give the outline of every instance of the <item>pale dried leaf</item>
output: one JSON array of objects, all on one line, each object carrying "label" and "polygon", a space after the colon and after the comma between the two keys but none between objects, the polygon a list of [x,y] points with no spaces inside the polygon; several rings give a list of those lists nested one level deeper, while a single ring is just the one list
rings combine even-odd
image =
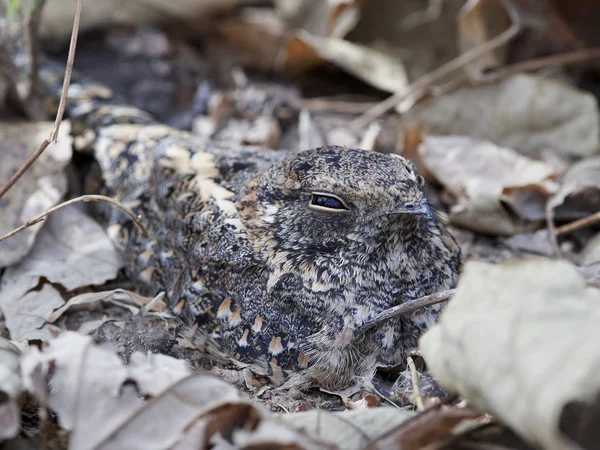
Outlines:
[{"label": "pale dried leaf", "polygon": [[[567,261],[535,258],[526,260],[515,260],[497,265],[475,261],[466,262],[455,296],[445,308],[438,323],[421,338],[420,347],[431,371],[442,384],[463,396],[479,410],[490,412],[536,446],[553,450],[574,448],[573,443],[558,427],[573,425],[565,414],[565,405],[578,401],[591,406],[597,401],[600,390],[600,381],[597,375],[600,351],[600,290],[588,286],[576,267]],[[580,417],[574,426],[583,425],[582,420],[594,420],[597,428],[597,417]]]},{"label": "pale dried leaf", "polygon": [[[254,445],[258,448],[279,448],[294,444],[300,449],[326,448],[303,434],[273,419],[259,406],[244,400],[236,389],[218,378],[202,373],[192,373],[187,362],[163,355],[134,353],[127,367],[108,344],[100,344],[90,337],[64,331],[41,352],[36,348],[30,348],[20,362],[25,386],[40,402],[47,397],[49,406],[56,413],[60,425],[71,432],[69,446],[71,450],[144,448],[148,450],[169,448],[188,449],[225,448],[218,445],[228,442],[236,448]],[[45,379],[49,380],[47,386],[39,381]],[[227,436],[227,440],[222,440],[221,435]]]},{"label": "pale dried leaf", "polygon": [[[62,296],[51,284],[45,284],[38,290],[32,290],[37,284],[37,280],[31,287],[32,291],[21,293],[26,286],[22,284],[15,286],[8,284],[4,285],[4,280],[0,292],[0,308],[4,314],[6,321],[6,326],[10,333],[11,339],[16,341],[37,340],[48,341],[52,336],[52,327],[46,326],[46,322],[50,317],[54,309],[61,307],[64,303]],[[29,278],[29,283],[35,280]]]},{"label": "pale dried leaf", "polygon": [[[260,116],[254,120],[236,119],[231,119],[226,122],[225,126],[214,135],[214,139],[224,141],[232,144],[249,145],[270,148],[276,148],[278,142],[281,134],[279,123],[275,118],[266,116]],[[200,133],[204,131],[197,128],[195,132]]]},{"label": "pale dried leaf", "polygon": [[98,285],[115,278],[122,265],[121,258],[113,247],[103,229],[99,224],[76,208],[72,207],[57,211],[49,217],[32,250],[20,264],[8,268],[3,278],[3,287],[23,285],[23,293],[37,284],[40,277],[44,277],[53,283],[60,284],[68,290],[90,285]]},{"label": "pale dried leaf", "polygon": [[557,216],[564,219],[574,219],[583,217],[600,209],[600,157],[595,157],[582,160],[576,163],[568,169],[561,181],[561,186],[554,196],[549,199],[547,207],[550,213],[550,218]]},{"label": "pale dried leaf", "polygon": [[[409,78],[413,81],[457,56],[459,52],[457,41],[457,15],[466,0],[445,0],[439,1],[411,0],[393,1],[368,1],[363,3],[360,21],[347,36],[348,40],[370,46],[401,57],[409,73]],[[432,3],[438,3],[441,7],[439,11],[432,11]]]},{"label": "pale dried leaf", "polygon": [[468,137],[456,136],[434,137],[425,137],[419,149],[419,155],[423,164],[444,187],[446,191],[454,200],[450,217],[453,223],[484,233],[499,235],[512,235],[525,228],[529,221],[541,220],[544,216],[545,199],[559,188],[554,180],[558,175],[549,164],[522,156],[512,149],[499,147],[488,141],[479,141]]},{"label": "pale dried leaf", "polygon": [[344,37],[356,24],[360,16],[360,1],[353,0],[277,0],[275,2],[277,13],[287,21],[291,26],[303,29],[317,36],[330,36],[340,38]]},{"label": "pale dried leaf", "polygon": [[412,419],[401,424],[375,441],[369,446],[369,450],[386,449],[419,450],[429,448],[439,448],[440,444],[450,441],[458,434],[479,424],[474,420],[479,418],[480,414],[470,408],[446,407],[433,407],[415,415]]},{"label": "pale dried leaf", "polygon": [[593,95],[570,86],[563,82],[536,76],[518,74],[491,85],[464,87],[436,99],[429,105],[418,112],[417,116],[426,122],[430,134],[443,135],[464,135],[493,141],[497,145],[512,148],[527,156],[538,157],[542,151],[549,148],[563,156],[584,157],[598,153],[600,146],[600,117],[596,100]]},{"label": "pale dried leaf", "polygon": [[[70,448],[77,449],[94,448],[140,408],[144,403],[139,396],[157,395],[175,382],[187,376],[191,371],[186,362],[161,355],[133,356],[129,366],[124,366],[120,359],[108,344],[99,344],[90,337],[71,332],[65,332],[50,342],[48,347],[42,352],[32,347],[24,356],[21,363],[25,386],[38,398],[48,397],[50,407],[57,413],[61,426],[68,430],[72,430]],[[40,387],[35,384],[35,374],[41,371],[43,377],[49,377],[50,381],[46,392],[39,392]]]},{"label": "pale dried leaf", "polygon": [[[507,29],[511,23],[510,17],[505,8],[504,3],[500,0],[472,0],[466,2],[459,14],[457,19],[458,23],[459,45],[461,53],[467,52],[486,43],[488,41]],[[499,53],[506,53],[505,47],[492,53],[488,53],[466,65],[464,69],[469,76],[475,79],[487,69],[493,68],[504,62],[504,55],[499,55]]]},{"label": "pale dried leaf", "polygon": [[56,309],[48,319],[48,322],[53,323],[59,318],[68,310],[73,306],[78,305],[92,303],[99,301],[103,301],[126,308],[133,314],[137,314],[140,308],[149,303],[153,299],[122,289],[117,289],[110,291],[93,292],[81,294],[71,298],[68,302],[58,309]]},{"label": "pale dried leaf", "polygon": [[[185,21],[189,23],[224,11],[233,10],[236,6],[252,2],[248,0],[172,0],[168,2],[161,0],[142,0],[131,2],[124,2],[117,0],[96,0],[89,2],[84,2],[81,18],[81,30],[87,30],[109,25],[163,25],[177,21]],[[46,39],[51,38],[62,40],[68,37],[71,33],[73,23],[74,3],[70,0],[53,0],[44,7],[41,24],[41,36]]]},{"label": "pale dried leaf", "polygon": [[398,58],[364,45],[354,43],[337,38],[327,38],[316,36],[304,31],[299,31],[296,38],[308,46],[320,57],[336,65],[365,82],[381,90],[395,93],[408,85],[408,79],[403,62]]},{"label": "pale dried leaf", "polygon": [[581,253],[580,264],[580,270],[588,282],[591,282],[595,283],[597,287],[600,287],[600,233],[589,240]]},{"label": "pale dried leaf", "polygon": [[313,119],[309,111],[304,109],[300,111],[298,127],[299,141],[299,150],[304,150],[321,147],[326,145],[326,140],[321,131]]},{"label": "pale dried leaf", "polygon": [[394,407],[386,406],[378,408],[367,408],[353,411],[331,412],[320,410],[311,410],[306,412],[280,415],[281,419],[295,427],[304,430],[312,437],[348,450],[363,448],[377,438],[388,432],[415,415],[412,411],[400,410]]},{"label": "pale dried leaf", "polygon": [[18,433],[20,429],[20,409],[17,403],[17,398],[22,390],[22,386],[19,365],[20,352],[18,348],[12,344],[9,340],[0,337],[0,441],[15,437]]},{"label": "pale dried leaf", "polygon": [[46,340],[48,336],[48,330],[38,330],[51,316],[53,310],[62,306],[64,302],[58,291],[49,284],[44,284],[41,289],[34,289],[39,285],[42,278],[62,286],[68,290],[90,285],[101,284],[110,279],[115,278],[122,264],[120,257],[108,239],[101,226],[76,208],[67,208],[53,213],[48,219],[29,254],[18,264],[7,269],[3,275],[0,293],[0,307],[7,317],[7,324],[13,340],[40,338]]},{"label": "pale dried leaf", "polygon": [[[66,192],[67,184],[64,169],[69,162],[72,154],[68,122],[61,126],[58,142],[49,146],[34,165],[21,177],[17,186],[9,191],[0,201],[2,212],[0,219],[0,236],[8,233],[22,224],[57,204]],[[54,124],[49,122],[17,122],[13,123],[3,123],[0,127],[2,164],[0,166],[0,182],[3,186],[18,169],[52,132]],[[0,242],[0,267],[6,267],[19,261],[29,252],[42,225],[36,224],[7,240]]]}]

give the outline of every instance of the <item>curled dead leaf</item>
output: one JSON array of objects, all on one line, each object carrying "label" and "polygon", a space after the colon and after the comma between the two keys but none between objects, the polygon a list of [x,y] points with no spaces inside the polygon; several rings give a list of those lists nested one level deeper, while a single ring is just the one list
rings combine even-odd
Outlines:
[{"label": "curled dead leaf", "polygon": [[438,323],[423,335],[419,345],[431,371],[444,386],[461,395],[481,411],[488,411],[534,445],[549,449],[592,448],[569,430],[590,430],[599,423],[597,415],[569,415],[568,405],[575,404],[597,409],[600,384],[597,374],[600,351],[598,322],[600,318],[600,290],[588,286],[576,266],[566,261],[541,258],[514,260],[498,265],[474,261],[466,263],[455,294],[444,310]]},{"label": "curled dead leaf", "polygon": [[6,324],[13,340],[32,339],[48,340],[50,336],[49,327],[44,325],[51,317],[55,309],[63,305],[64,301],[59,291],[45,280],[62,286],[69,291],[80,287],[103,283],[108,280],[115,278],[122,264],[121,258],[110,242],[101,226],[76,208],[71,207],[54,213],[48,218],[33,247],[24,260],[18,264],[7,269],[2,278],[2,288],[0,292],[0,306],[6,318]]},{"label": "curled dead leaf", "polygon": [[591,94],[570,86],[563,82],[538,76],[518,74],[494,84],[475,86],[466,86],[438,98],[415,115],[426,122],[429,133],[436,135],[464,135],[489,140],[501,146],[515,149],[526,156],[537,157],[546,149],[551,149],[565,157],[585,157],[597,154],[600,149],[600,116],[596,99]]},{"label": "curled dead leaf", "polygon": [[[18,189],[11,189],[0,201],[2,212],[0,219],[0,236],[5,235],[28,220],[42,213],[59,202],[67,190],[67,182],[64,169],[69,162],[72,154],[68,122],[61,126],[58,142],[50,145],[35,164],[29,169],[19,181]],[[54,124],[49,122],[19,123],[4,123],[0,126],[2,163],[0,167],[0,179],[3,185],[8,180],[53,130]],[[10,239],[0,242],[0,267],[6,267],[19,261],[29,252],[43,224],[39,223],[32,226]]]},{"label": "curled dead leaf", "polygon": [[434,137],[427,136],[419,148],[419,156],[423,164],[443,186],[453,202],[450,219],[453,223],[483,233],[508,236],[525,230],[532,225],[543,220],[545,199],[557,191],[558,185],[555,180],[559,176],[549,164],[522,156],[512,149],[499,147],[488,141],[481,141],[467,137],[457,136]]}]

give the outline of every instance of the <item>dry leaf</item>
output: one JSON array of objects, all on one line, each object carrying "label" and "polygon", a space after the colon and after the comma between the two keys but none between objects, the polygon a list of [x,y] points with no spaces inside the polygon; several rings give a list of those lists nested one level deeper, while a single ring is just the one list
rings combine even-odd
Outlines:
[{"label": "dry leaf", "polygon": [[[502,0],[472,0],[466,2],[458,16],[458,23],[459,45],[462,54],[484,44],[504,31],[511,25],[511,20]],[[495,67],[505,62],[504,54],[500,57],[499,53],[506,53],[506,48],[488,53],[466,65],[463,70],[474,80],[485,71]]]},{"label": "dry leaf", "polygon": [[276,11],[291,27],[301,28],[317,36],[325,36],[341,38],[345,36],[356,24],[360,15],[360,6],[365,0],[275,0]]},{"label": "dry leaf", "polygon": [[[334,37],[320,37],[301,30],[295,37],[308,46],[319,57],[338,66],[363,81],[383,91],[395,92],[400,90],[408,85],[408,79],[404,65],[398,58],[387,54],[382,51]],[[288,57],[287,64],[288,69],[292,66],[293,60]]]},{"label": "dry leaf", "polygon": [[[281,422],[273,419],[259,406],[244,400],[236,389],[218,378],[202,373],[193,373],[185,361],[162,355],[134,353],[127,367],[108,344],[100,344],[90,337],[64,331],[41,352],[36,348],[30,348],[21,361],[24,385],[40,401],[47,397],[49,406],[56,414],[60,425],[71,432],[69,446],[70,450],[143,448],[147,450],[168,448],[179,449],[224,449],[249,447],[262,448],[275,448],[319,449],[326,447]],[[39,379],[48,379],[48,385],[39,384]]]},{"label": "dry leaf", "polygon": [[[73,297],[61,307],[53,311],[52,315],[46,320],[52,324],[73,306],[78,305],[92,303],[99,301],[104,301],[127,309],[133,314],[137,314],[140,308],[150,303],[153,299],[122,289],[117,289],[110,291],[106,291],[86,293]],[[163,311],[166,307],[163,303],[158,310]],[[135,304],[134,307],[131,303]]]},{"label": "dry leaf", "polygon": [[512,148],[527,156],[537,157],[547,148],[554,150],[562,156],[585,157],[598,153],[600,149],[600,117],[596,100],[593,95],[570,86],[560,81],[520,74],[503,80],[495,84],[472,87],[464,87],[435,99],[435,101],[415,114],[426,123],[430,133],[437,135],[464,135],[493,141],[497,145]]},{"label": "dry leaf", "polygon": [[479,141],[468,137],[456,136],[434,137],[425,137],[419,149],[419,155],[423,164],[444,187],[454,200],[454,204],[451,209],[451,220],[455,224],[487,234],[500,235],[511,235],[523,230],[533,222],[544,219],[544,206],[546,198],[558,190],[558,185],[553,181],[558,175],[549,164],[522,156],[512,149],[499,147],[488,141]]},{"label": "dry leaf", "polygon": [[600,232],[588,241],[581,253],[580,262],[580,270],[588,282],[595,283],[595,287],[600,287]]},{"label": "dry leaf", "polygon": [[597,368],[600,363],[600,290],[588,286],[576,267],[567,261],[533,258],[526,260],[515,260],[497,265],[475,261],[466,262],[455,296],[445,308],[438,323],[421,338],[420,347],[432,373],[443,385],[465,397],[469,403],[481,410],[490,412],[533,444],[551,450],[573,449],[575,445],[564,432],[575,427],[598,426],[598,416],[569,416],[567,405],[578,402],[597,409],[600,390]]},{"label": "dry leaf", "polygon": [[287,423],[297,428],[305,431],[312,437],[334,445],[345,450],[361,449],[377,438],[383,435],[410,418],[415,416],[413,412],[401,410],[394,407],[385,406],[377,408],[365,408],[351,411],[335,412],[329,412],[321,410],[312,410],[305,412],[281,415],[280,418]]},{"label": "dry leaf", "polygon": [[20,429],[20,408],[17,402],[17,398],[20,394],[22,390],[22,386],[19,367],[20,350],[7,339],[0,337],[0,442],[5,439],[9,439],[15,437],[18,433]]},{"label": "dry leaf", "polygon": [[457,428],[464,427],[466,423],[471,423],[481,415],[472,409],[468,408],[460,408],[434,407],[415,416],[410,420],[406,421],[376,440],[366,448],[370,450],[395,448],[405,450],[418,450],[431,447],[436,448],[441,444],[452,439],[456,436]]},{"label": "dry leaf", "polygon": [[600,157],[595,157],[582,160],[572,165],[562,178],[560,189],[548,202],[549,217],[551,220],[555,217],[565,220],[571,220],[583,217],[600,210]]},{"label": "dry leaf", "polygon": [[327,144],[325,137],[315,122],[308,110],[302,109],[299,115],[298,127],[299,141],[299,150],[303,150],[322,147]]},{"label": "dry leaf", "polygon": [[30,339],[48,339],[48,330],[38,330],[51,316],[53,310],[62,306],[64,302],[59,292],[51,284],[43,284],[40,290],[35,289],[40,283],[42,278],[70,290],[89,285],[101,284],[108,280],[115,278],[123,263],[100,225],[75,208],[67,208],[53,213],[39,234],[35,244],[25,259],[20,263],[7,269],[3,275],[0,293],[0,306],[6,317],[6,324],[13,340]]},{"label": "dry leaf", "polygon": [[[125,2],[117,0],[95,0],[90,2],[84,2],[81,18],[81,30],[87,30],[110,25],[163,25],[178,21],[184,21],[188,23],[222,13],[245,3],[253,3],[249,0],[173,0],[166,2],[159,0],[142,0],[131,2]],[[42,38],[46,39],[51,38],[61,40],[67,38],[71,33],[75,6],[71,0],[53,0],[44,6],[40,30]]]},{"label": "dry leaf", "polygon": [[[50,407],[58,414],[59,424],[67,430],[72,430],[70,448],[75,449],[88,449],[95,448],[118,427],[145,404],[140,396],[156,395],[164,391],[175,382],[189,375],[191,371],[186,362],[161,355],[133,355],[130,366],[124,366],[121,360],[108,344],[98,344],[93,338],[70,332],[64,332],[49,343],[48,347],[42,352],[32,347],[24,356],[21,362],[24,383],[28,390],[38,398],[48,398]],[[35,374],[40,372],[50,380],[45,392],[38,392],[39,386],[35,384]]]},{"label": "dry leaf", "polygon": [[[36,163],[20,179],[17,186],[9,191],[0,201],[2,212],[0,219],[0,236],[8,233],[22,224],[57,204],[66,192],[67,184],[64,169],[69,162],[72,154],[68,122],[61,126],[58,142],[49,146]],[[0,167],[0,182],[3,186],[27,159],[52,132],[54,124],[49,122],[19,122],[15,123],[4,123],[0,126],[2,163]],[[11,238],[0,243],[0,267],[6,267],[19,261],[29,252],[42,225],[36,224]]]}]

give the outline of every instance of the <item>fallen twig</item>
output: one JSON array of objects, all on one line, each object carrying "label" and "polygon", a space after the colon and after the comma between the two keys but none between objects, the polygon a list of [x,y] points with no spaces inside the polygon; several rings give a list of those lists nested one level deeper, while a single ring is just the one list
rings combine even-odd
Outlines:
[{"label": "fallen twig", "polygon": [[39,222],[52,213],[67,206],[68,206],[81,202],[92,202],[105,201],[118,207],[130,216],[135,224],[145,236],[148,236],[148,232],[141,223],[137,215],[127,207],[118,201],[109,197],[98,195],[84,195],[59,204],[49,209],[40,215],[30,220],[23,225],[17,228],[4,236],[0,237],[0,242]]},{"label": "fallen twig", "polygon": [[362,331],[365,331],[377,325],[394,317],[412,312],[422,308],[448,300],[454,295],[456,289],[450,289],[444,291],[418,298],[401,304],[388,309],[384,311],[371,320],[364,323],[362,327]]},{"label": "fallen twig", "polygon": [[409,369],[411,376],[411,380],[413,391],[414,399],[414,403],[416,407],[417,411],[423,411],[425,408],[422,396],[420,390],[418,380],[419,382],[419,378],[416,367],[412,358],[410,355],[407,359],[407,365]]},{"label": "fallen twig", "polygon": [[476,80],[482,82],[494,82],[517,73],[539,70],[549,67],[566,65],[598,58],[600,58],[600,48],[585,49],[567,52],[545,57],[520,62],[494,70],[488,73],[481,74]]},{"label": "fallen twig", "polygon": [[438,68],[428,73],[375,106],[349,124],[350,128],[356,130],[362,129],[366,125],[379,117],[403,101],[419,92],[427,92],[428,88],[452,72],[505,44],[515,37],[519,32],[521,28],[521,23],[516,11],[510,2],[506,1],[504,3],[511,19],[511,26],[497,36],[482,44],[460,55],[454,59],[444,64]]},{"label": "fallen twig", "polygon": [[73,68],[75,53],[83,0],[77,0],[74,22],[71,37],[68,56],[63,83],[63,87],[57,114],[56,116],[54,129],[50,137],[44,140],[40,146],[27,160],[11,178],[7,183],[0,191],[0,199],[12,187],[47,148],[51,142],[55,142],[58,136],[60,126],[64,114],[70,81]]},{"label": "fallen twig", "polygon": [[559,227],[555,228],[555,235],[558,236],[571,233],[576,230],[596,224],[600,224],[600,211],[589,216],[579,219],[575,221]]}]

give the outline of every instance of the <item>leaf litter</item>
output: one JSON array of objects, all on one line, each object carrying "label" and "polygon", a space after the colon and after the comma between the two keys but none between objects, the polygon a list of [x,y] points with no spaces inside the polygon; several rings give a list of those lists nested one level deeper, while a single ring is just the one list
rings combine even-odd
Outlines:
[{"label": "leaf litter", "polygon": [[[430,182],[428,188],[433,205],[446,211],[467,262],[457,292],[420,344],[427,366],[403,364],[337,393],[280,390],[259,375],[212,365],[186,345],[160,298],[150,299],[121,288],[120,263],[98,225],[75,207],[54,213],[44,222],[7,241],[16,247],[0,254],[6,261],[0,291],[0,319],[14,341],[0,341],[0,437],[28,440],[23,430],[42,436],[39,417],[24,412],[32,400],[52,412],[58,431],[68,430],[69,448],[405,448],[530,448],[531,444],[553,449],[577,444],[582,448],[595,448],[594,428],[597,391],[592,369],[598,350],[592,324],[600,279],[597,164],[599,119],[596,97],[567,70],[495,77],[497,66],[509,70],[521,52],[538,57],[530,14],[557,18],[530,7],[520,9],[520,27],[525,31],[510,49],[506,43],[433,79],[393,113],[377,118],[366,111],[387,93],[397,93],[463,52],[476,52],[511,24],[510,3],[485,0],[468,2],[408,1],[392,6],[377,1],[277,2],[276,8],[221,5],[220,17],[210,15],[215,2],[175,1],[165,9],[153,1],[142,15],[132,13],[138,5],[116,15],[100,1],[82,27],[117,21],[131,25],[168,24],[175,17],[210,17],[211,26],[194,28],[194,38],[205,42],[206,54],[158,30],[112,31],[109,25],[105,41],[123,68],[151,67],[139,90],[120,86],[127,103],[153,105],[145,96],[160,87],[161,118],[205,136],[235,144],[288,148],[338,144],[402,153],[413,159]],[[52,161],[39,160],[2,202],[14,195],[5,233],[57,203],[67,192],[65,169],[71,158],[68,131],[63,126],[63,155]],[[43,33],[55,39],[71,30],[67,8],[48,1]],[[32,132],[24,145],[4,122],[1,129],[24,149],[10,173],[44,137]],[[556,33],[545,45],[551,55],[569,47],[572,42]],[[33,212],[22,209],[37,190],[50,197]],[[99,72],[101,82],[118,87],[117,71]],[[163,83],[166,72],[179,74],[176,83]],[[561,256],[561,260],[523,258],[530,255]],[[85,238],[74,245],[65,239],[79,234]],[[292,88],[280,79],[292,73]],[[253,70],[270,73],[272,80],[256,75]],[[91,45],[91,67],[98,48]],[[202,84],[188,81],[195,78],[212,80]],[[52,145],[42,157],[52,159]],[[50,170],[52,183],[42,183]],[[184,58],[171,57],[176,48]],[[425,411],[406,411],[416,405]]]}]

